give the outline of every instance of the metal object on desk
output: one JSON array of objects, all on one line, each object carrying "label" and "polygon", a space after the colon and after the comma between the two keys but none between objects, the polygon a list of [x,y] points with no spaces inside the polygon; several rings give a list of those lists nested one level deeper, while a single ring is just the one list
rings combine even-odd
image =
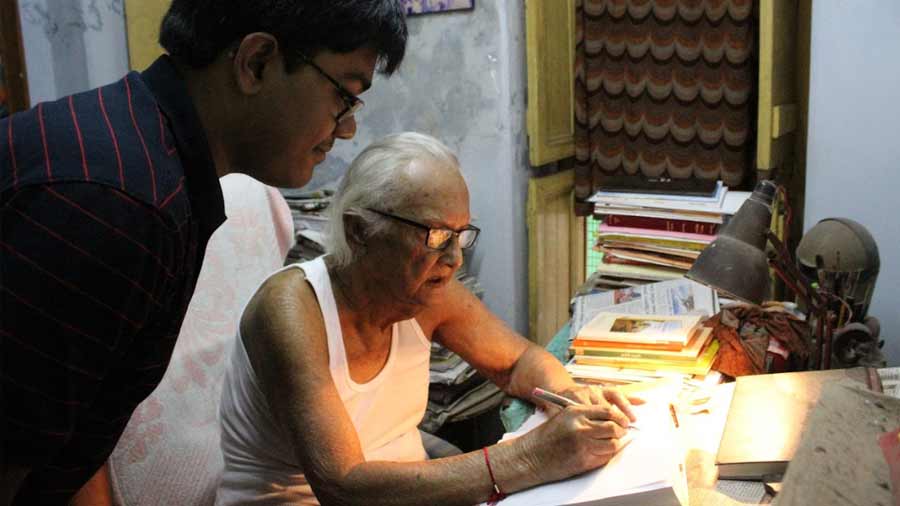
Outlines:
[{"label": "metal object on desk", "polygon": [[834,367],[852,367],[856,366],[877,367],[882,367],[886,366],[886,360],[881,348],[883,341],[879,340],[880,326],[876,318],[870,316],[863,322],[852,322],[836,330],[833,337]]},{"label": "metal object on desk", "polygon": [[[865,227],[849,219],[831,218],[822,221],[804,237],[797,251],[798,263],[794,262],[785,244],[771,229],[772,208],[776,195],[785,193],[773,181],[763,180],[758,183],[752,194],[712,243],[705,247],[685,277],[715,288],[734,298],[759,306],[769,295],[769,267],[773,270],[798,298],[814,326],[815,353],[809,367],[816,369],[830,369],[833,352],[833,331],[855,319],[859,320],[867,308],[879,266],[877,246]],[[773,249],[766,251],[767,244],[771,244]],[[786,196],[781,203],[787,206]],[[788,206],[787,217],[791,214]]]},{"label": "metal object on desk", "polygon": [[809,278],[819,279],[822,287],[842,299],[848,301],[854,317],[853,321],[862,322],[867,313],[880,267],[880,259],[877,245],[873,237],[862,224],[846,218],[827,218],[820,221],[803,236],[796,250],[797,263],[802,272]]}]

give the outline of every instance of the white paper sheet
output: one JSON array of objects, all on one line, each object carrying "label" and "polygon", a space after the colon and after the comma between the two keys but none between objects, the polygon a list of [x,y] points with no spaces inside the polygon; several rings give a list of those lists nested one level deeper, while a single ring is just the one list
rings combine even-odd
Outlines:
[{"label": "white paper sheet", "polygon": [[[631,432],[632,441],[604,467],[564,481],[548,484],[512,494],[501,502],[499,506],[546,506],[608,504],[605,500],[615,498],[615,504],[629,504],[637,499],[650,500],[657,505],[677,505],[687,500],[682,448],[666,404],[649,403],[635,407],[640,429]],[[514,438],[531,430],[547,420],[544,412],[537,412],[525,422],[518,431],[505,435],[504,439]]]}]

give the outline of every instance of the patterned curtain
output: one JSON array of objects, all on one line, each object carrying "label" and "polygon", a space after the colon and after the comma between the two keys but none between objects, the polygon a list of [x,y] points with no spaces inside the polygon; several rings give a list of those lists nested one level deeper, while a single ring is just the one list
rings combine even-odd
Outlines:
[{"label": "patterned curtain", "polygon": [[628,175],[646,178],[699,179],[721,179],[730,186],[739,185],[751,169],[755,152],[754,129],[757,65],[755,54],[755,21],[753,0],[576,0],[575,137],[576,143],[575,182],[576,199],[585,199],[604,184],[604,177]]}]

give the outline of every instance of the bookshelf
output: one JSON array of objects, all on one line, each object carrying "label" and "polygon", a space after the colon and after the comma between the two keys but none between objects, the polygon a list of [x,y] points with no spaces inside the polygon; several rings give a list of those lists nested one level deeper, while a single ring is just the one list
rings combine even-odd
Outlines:
[{"label": "bookshelf", "polygon": [[27,109],[30,103],[27,82],[25,63],[18,12],[17,0],[2,0],[0,11],[0,117]]}]

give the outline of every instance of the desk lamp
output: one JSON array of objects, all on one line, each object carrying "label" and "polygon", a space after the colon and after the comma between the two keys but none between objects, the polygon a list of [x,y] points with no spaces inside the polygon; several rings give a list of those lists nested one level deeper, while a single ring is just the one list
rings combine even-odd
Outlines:
[{"label": "desk lamp", "polygon": [[877,317],[867,314],[880,267],[880,260],[877,245],[873,237],[863,225],[847,218],[825,218],[812,227],[803,237],[796,250],[796,258],[798,267],[808,279],[815,280],[820,291],[836,295],[832,300],[841,302],[839,307],[832,307],[838,315],[831,345],[834,366],[845,367],[864,365],[875,367],[882,366],[884,357],[880,349],[883,342],[878,340],[880,325]]},{"label": "desk lamp", "polygon": [[[769,266],[798,297],[814,320],[817,350],[814,367],[818,368],[829,368],[830,346],[833,323],[833,311],[829,311],[828,302],[833,297],[813,286],[809,279],[797,268],[784,244],[770,229],[773,201],[778,190],[777,184],[768,180],[758,182],[751,195],[713,241],[702,252],[685,277],[711,287],[730,297],[755,305],[761,305],[769,296]],[[767,242],[772,244],[774,250],[766,251]]]}]

